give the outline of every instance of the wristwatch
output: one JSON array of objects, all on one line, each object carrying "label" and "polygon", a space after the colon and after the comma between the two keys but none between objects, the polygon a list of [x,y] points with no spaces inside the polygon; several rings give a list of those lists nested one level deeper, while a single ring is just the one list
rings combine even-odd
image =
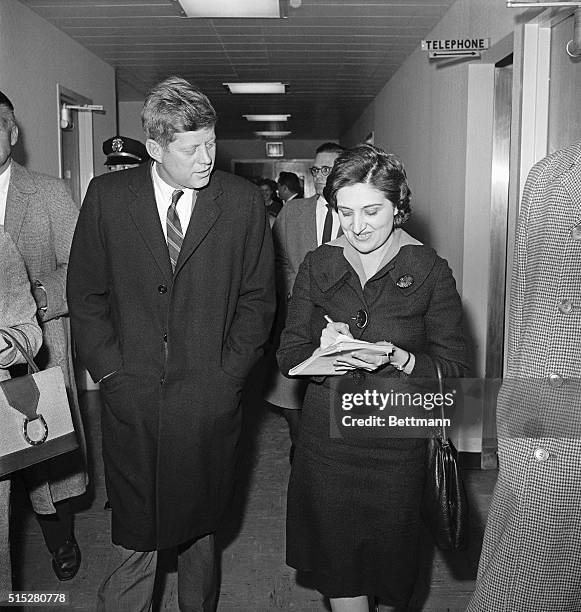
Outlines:
[{"label": "wristwatch", "polygon": [[[48,301],[48,298],[47,293],[45,288],[41,281],[37,280],[36,279],[33,283],[34,287],[42,290],[47,298]],[[40,307],[37,309],[43,313],[47,313],[46,312],[48,308],[48,303],[46,306]]]}]

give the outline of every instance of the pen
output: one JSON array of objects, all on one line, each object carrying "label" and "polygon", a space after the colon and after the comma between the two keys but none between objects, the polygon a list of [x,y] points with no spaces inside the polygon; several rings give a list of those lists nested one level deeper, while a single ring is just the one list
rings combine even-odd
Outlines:
[{"label": "pen", "polygon": [[333,323],[333,321],[328,315],[324,315],[324,319],[329,323]]}]

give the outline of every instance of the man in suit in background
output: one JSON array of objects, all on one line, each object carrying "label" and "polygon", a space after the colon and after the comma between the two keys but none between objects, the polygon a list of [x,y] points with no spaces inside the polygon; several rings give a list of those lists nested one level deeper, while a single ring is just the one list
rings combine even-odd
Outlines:
[{"label": "man in suit in background", "polygon": [[299,178],[295,173],[291,172],[282,171],[279,175],[277,183],[279,196],[285,204],[290,201],[296,198],[303,198],[303,190]]},{"label": "man in suit in background", "polygon": [[101,176],[91,181],[82,207],[72,247],[68,281],[68,292],[74,333],[81,356],[94,380],[102,382],[102,439],[107,491],[112,511],[112,552],[108,572],[98,592],[99,612],[147,612],[151,606],[158,550],[178,549],[178,599],[180,611],[203,612],[215,610],[217,587],[213,536],[231,497],[241,419],[240,400],[245,378],[261,353],[270,331],[275,308],[274,253],[264,203],[257,188],[244,179],[214,169],[216,113],[206,95],[183,79],[171,76],[150,90],[141,113],[147,150],[154,163]]},{"label": "man in suit in background", "polygon": [[[327,178],[338,156],[343,152],[344,148],[339,144],[327,142],[317,148],[313,166],[310,170],[313,177],[316,194],[310,197],[292,200],[284,205],[273,226],[273,236],[275,245],[277,274],[277,287],[279,299],[279,311],[277,317],[277,330],[282,331],[286,314],[286,303],[292,294],[292,290],[299,267],[307,253],[315,249],[320,245],[336,238],[340,229],[338,214],[325,200],[323,193]],[[302,403],[305,387],[303,380],[284,378],[275,365],[273,375],[266,387],[265,401],[282,409],[282,413],[289,425],[291,440],[290,458],[291,462],[298,433]],[[278,338],[274,344],[273,349],[276,353]]]},{"label": "man in suit in background", "polygon": [[87,481],[85,463],[86,449],[72,363],[71,338],[65,287],[70,246],[78,214],[78,207],[72,199],[64,182],[58,179],[27,170],[12,159],[12,150],[18,139],[18,131],[12,102],[0,91],[0,224],[12,238],[25,263],[37,309],[37,316],[43,332],[43,344],[35,360],[41,370],[60,365],[63,371],[80,449],[21,471],[48,548],[52,555],[52,566],[59,580],[69,580],[75,576],[80,566],[81,556],[74,536],[72,514],[68,499],[85,493]]}]

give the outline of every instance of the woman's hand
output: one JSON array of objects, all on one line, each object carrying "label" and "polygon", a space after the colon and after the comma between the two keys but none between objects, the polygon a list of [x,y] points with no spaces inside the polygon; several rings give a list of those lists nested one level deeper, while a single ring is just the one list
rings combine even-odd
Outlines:
[{"label": "woman's hand", "polygon": [[333,364],[338,371],[346,372],[355,369],[363,369],[369,371],[373,371],[390,362],[390,357],[395,348],[391,343],[384,341],[375,342],[373,346],[385,347],[385,353],[381,354],[363,349],[351,352],[351,354],[339,356]]},{"label": "woman's hand", "polygon": [[373,353],[362,349],[340,357],[333,364],[337,369],[338,372],[344,373],[357,368],[369,371],[374,371],[383,366],[389,364],[400,370],[409,363],[411,354],[409,352],[385,341],[375,342],[375,346],[380,346],[385,347],[385,354]]},{"label": "woman's hand", "polygon": [[339,333],[349,337],[349,338],[353,338],[349,328],[348,324],[340,322],[329,322],[326,327],[322,331],[320,341],[320,348],[323,349],[337,342],[337,338]]}]

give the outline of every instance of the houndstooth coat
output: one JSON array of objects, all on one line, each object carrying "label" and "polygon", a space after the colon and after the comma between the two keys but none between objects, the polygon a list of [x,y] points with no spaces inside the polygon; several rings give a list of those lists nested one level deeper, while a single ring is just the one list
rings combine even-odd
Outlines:
[{"label": "houndstooth coat", "polygon": [[80,445],[80,450],[65,454],[28,469],[25,474],[32,503],[37,513],[54,513],[54,505],[45,503],[47,499],[56,502],[85,493],[87,478],[85,466],[86,447],[76,389],[72,359],[70,327],[66,297],[66,279],[70,247],[79,211],[62,180],[30,171],[12,161],[5,216],[5,231],[10,234],[24,261],[31,282],[39,279],[47,293],[48,309],[40,322],[43,333],[43,345],[36,357],[37,365],[42,369],[59,365],[63,370],[73,418]]},{"label": "houndstooth coat", "polygon": [[498,400],[499,476],[489,513],[475,592],[468,607],[468,612],[580,612],[581,604],[581,393],[579,382],[581,371],[581,141],[542,160],[530,172],[524,192],[516,243],[516,271],[511,293],[508,369]]}]

